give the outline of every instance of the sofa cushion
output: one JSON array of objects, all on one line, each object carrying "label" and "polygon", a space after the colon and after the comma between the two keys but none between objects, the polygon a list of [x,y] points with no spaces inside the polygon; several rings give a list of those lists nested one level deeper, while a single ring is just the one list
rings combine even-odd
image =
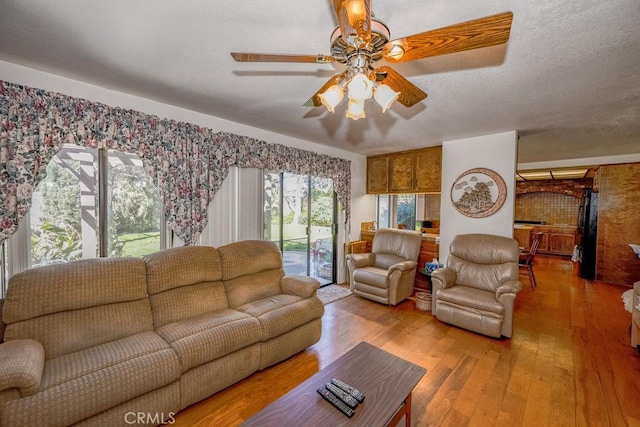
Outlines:
[{"label": "sofa cushion", "polygon": [[10,278],[3,308],[3,316],[6,323],[5,341],[20,339],[34,339],[42,343],[47,360],[139,333],[153,330],[151,311],[146,289],[146,267],[142,259],[130,258],[83,260],[34,268],[16,274]]},{"label": "sofa cushion", "polygon": [[242,276],[223,282],[226,290],[227,299],[229,303],[229,307],[235,309],[250,302],[277,295],[282,293],[280,282],[283,276],[282,270],[269,270],[263,272]]},{"label": "sofa cushion", "polygon": [[168,342],[177,354],[181,364],[182,372],[185,372],[192,368],[213,360],[260,341],[261,337],[260,323],[253,316],[229,309],[225,309],[178,322],[172,323],[159,328],[157,332]]},{"label": "sofa cushion", "polygon": [[407,259],[393,254],[378,253],[375,257],[375,266],[385,270],[394,265],[402,262],[407,261]]},{"label": "sofa cushion", "polygon": [[61,356],[46,362],[40,392],[35,395],[7,402],[2,411],[2,425],[46,425],[52,420],[61,425],[70,425],[93,415],[107,410],[128,400],[176,381],[180,376],[180,367],[178,359],[167,343],[154,332],[144,332],[129,337]]},{"label": "sofa cushion", "polygon": [[148,293],[152,295],[173,289],[203,282],[216,282],[222,280],[222,274],[219,254],[215,248],[206,246],[184,246],[169,249],[148,255],[144,258],[147,270],[147,281]]},{"label": "sofa cushion", "polygon": [[518,242],[514,239],[485,234],[462,234],[455,237],[450,246],[450,254],[447,260],[447,265],[457,273],[456,284],[483,289],[490,292],[495,292],[503,283],[518,277],[518,265],[519,257]]},{"label": "sofa cushion", "polygon": [[147,294],[146,281],[146,266],[140,258],[98,258],[45,266],[29,269],[14,275],[10,278],[3,310],[3,321],[9,324],[55,313],[102,305],[145,299]]},{"label": "sofa cushion", "polygon": [[79,310],[65,311],[14,323],[7,326],[5,340],[29,338],[39,341],[44,346],[46,361],[63,355],[134,335],[146,331],[153,331],[153,324],[149,300],[145,298],[137,301],[97,306]]},{"label": "sofa cushion", "polygon": [[496,300],[495,292],[487,291],[480,289],[462,286],[452,286],[452,287],[441,289],[437,291],[437,295],[438,303],[442,301],[461,306],[464,308],[480,310],[484,312],[492,313],[502,316],[504,313],[504,307],[500,302]]},{"label": "sofa cushion", "polygon": [[274,270],[282,269],[282,255],[277,245],[273,242],[261,240],[245,240],[218,247],[222,268],[222,281],[230,280],[242,276],[262,272],[268,270]]},{"label": "sofa cushion", "polygon": [[222,277],[220,259],[218,252],[215,248],[203,246],[187,246],[170,249],[146,256],[148,288],[155,330],[172,322],[179,322],[215,311],[229,308],[224,286],[221,281]]},{"label": "sofa cushion", "polygon": [[353,280],[357,282],[360,282],[364,283],[381,288],[387,289],[388,287],[387,282],[388,270],[376,267],[365,267],[363,268],[359,268],[354,271]]},{"label": "sofa cushion", "polygon": [[158,329],[171,323],[178,322],[187,321],[192,318],[216,311],[228,308],[228,302],[224,286],[222,282],[204,282],[188,286],[181,287],[149,296],[152,308],[154,327]]},{"label": "sofa cushion", "polygon": [[304,299],[298,296],[281,294],[274,296],[265,298],[250,302],[237,308],[237,310],[250,315],[258,319],[262,328],[262,340],[265,341],[281,335],[322,316],[324,312],[324,304],[316,297]]}]

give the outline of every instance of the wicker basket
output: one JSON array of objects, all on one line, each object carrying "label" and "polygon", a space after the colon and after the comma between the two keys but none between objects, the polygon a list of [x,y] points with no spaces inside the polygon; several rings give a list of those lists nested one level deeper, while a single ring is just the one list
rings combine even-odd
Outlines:
[{"label": "wicker basket", "polygon": [[430,293],[426,292],[417,292],[416,295],[416,301],[415,299],[416,307],[417,309],[423,311],[430,311],[431,309],[432,300],[432,296]]}]

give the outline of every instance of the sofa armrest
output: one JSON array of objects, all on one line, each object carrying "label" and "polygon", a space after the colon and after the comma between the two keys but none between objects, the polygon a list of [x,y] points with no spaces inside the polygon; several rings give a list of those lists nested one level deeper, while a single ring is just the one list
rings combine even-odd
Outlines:
[{"label": "sofa armrest", "polygon": [[375,254],[371,253],[361,253],[359,254],[348,254],[346,258],[347,258],[347,262],[351,264],[355,268],[361,268],[369,266],[373,266],[375,263]]},{"label": "sofa armrest", "polygon": [[23,397],[36,394],[39,390],[44,369],[45,355],[44,349],[41,343],[32,339],[21,339],[19,340],[11,341],[0,344],[0,391],[15,388],[19,389]]},{"label": "sofa armrest", "polygon": [[522,288],[522,283],[518,280],[509,280],[501,285],[496,291],[496,300],[500,300],[501,294],[511,293],[515,294],[519,292]]},{"label": "sofa armrest", "polygon": [[442,289],[453,286],[456,282],[457,276],[456,272],[452,269],[448,267],[440,268],[434,270],[431,274],[432,287]]},{"label": "sofa armrest", "polygon": [[439,268],[432,272],[430,277],[431,279],[431,285],[432,301],[431,312],[435,317],[438,303],[437,295],[439,290],[456,285],[457,275],[455,271],[447,266],[443,268]]},{"label": "sofa armrest", "polygon": [[282,277],[281,282],[281,288],[284,294],[296,295],[304,298],[308,298],[312,297],[320,286],[320,283],[314,278],[306,276],[301,276],[291,275]]},{"label": "sofa armrest", "polygon": [[417,262],[408,260],[408,261],[401,262],[393,265],[388,269],[390,275],[393,271],[398,271],[403,272],[412,270],[416,268],[417,264]]}]

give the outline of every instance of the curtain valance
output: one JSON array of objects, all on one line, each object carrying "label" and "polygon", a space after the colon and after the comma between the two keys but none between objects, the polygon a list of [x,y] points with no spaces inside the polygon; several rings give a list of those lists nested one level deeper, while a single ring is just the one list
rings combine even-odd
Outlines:
[{"label": "curtain valance", "polygon": [[169,226],[186,244],[194,244],[207,223],[208,205],[221,186],[231,166],[263,168],[269,171],[306,174],[332,179],[347,222],[349,218],[350,198],[350,161],[309,151],[263,141],[227,132],[214,132],[208,128],[188,123],[165,119],[152,115],[6,82],[0,80],[0,220],[0,243],[9,237],[17,228],[18,221],[30,210],[33,191],[44,177],[46,165],[61,148],[63,143],[72,143],[86,147],[115,149],[136,154],[141,158],[145,169],[159,189]]}]

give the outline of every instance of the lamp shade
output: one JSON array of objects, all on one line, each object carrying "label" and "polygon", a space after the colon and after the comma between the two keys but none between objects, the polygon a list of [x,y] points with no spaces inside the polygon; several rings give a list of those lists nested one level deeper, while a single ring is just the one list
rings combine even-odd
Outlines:
[{"label": "lamp shade", "polygon": [[340,102],[344,96],[344,91],[340,87],[336,85],[332,85],[323,93],[318,94],[318,97],[323,105],[326,107],[328,111],[333,113],[335,108]]},{"label": "lamp shade", "polygon": [[352,99],[349,100],[348,108],[346,113],[346,117],[356,120],[360,119],[365,117],[364,106],[364,101],[359,101]]},{"label": "lamp shade", "polygon": [[382,108],[383,113],[392,105],[395,100],[399,97],[400,93],[393,90],[386,84],[382,84],[375,88],[374,94],[374,98],[376,101]]},{"label": "lamp shade", "polygon": [[363,74],[356,74],[351,80],[348,85],[348,95],[349,99],[354,100],[361,102],[371,98],[372,94],[373,84],[369,78]]}]

